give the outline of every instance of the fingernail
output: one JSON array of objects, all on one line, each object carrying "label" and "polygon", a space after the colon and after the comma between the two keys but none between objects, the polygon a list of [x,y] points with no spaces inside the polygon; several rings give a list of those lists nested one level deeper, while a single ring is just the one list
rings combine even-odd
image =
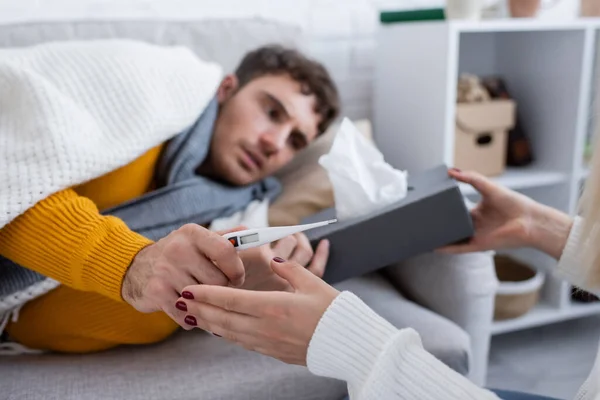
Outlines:
[{"label": "fingernail", "polygon": [[187,307],[186,303],[182,301],[178,301],[176,304],[176,308],[182,311],[187,311]]},{"label": "fingernail", "polygon": [[218,337],[222,337],[222,336],[215,333],[212,333],[212,335]]},{"label": "fingernail", "polygon": [[183,291],[181,294],[181,295],[184,299],[193,300],[194,298],[193,294],[191,292],[187,291]]},{"label": "fingernail", "polygon": [[195,317],[189,315],[185,317],[184,322],[189,325],[193,326],[197,326],[197,322]]},{"label": "fingernail", "polygon": [[282,263],[286,261],[285,260],[279,257],[274,257],[273,260],[274,261],[278,263]]},{"label": "fingernail", "polygon": [[459,173],[462,172],[461,169],[453,167],[454,168],[450,168],[450,172],[451,171]]}]

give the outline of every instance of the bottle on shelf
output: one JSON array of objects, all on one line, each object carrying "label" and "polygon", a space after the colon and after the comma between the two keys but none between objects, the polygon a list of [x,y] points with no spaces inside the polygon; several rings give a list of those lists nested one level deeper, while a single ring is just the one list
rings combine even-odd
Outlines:
[{"label": "bottle on shelf", "polygon": [[[531,144],[524,130],[517,114],[514,127],[508,133],[508,142],[506,156],[506,166],[521,167],[531,164],[534,160]],[[495,76],[490,76],[481,80],[493,99],[512,99],[508,91],[507,86],[502,78]]]},{"label": "bottle on shelf", "polygon": [[593,294],[580,289],[576,287],[572,287],[571,290],[571,299],[576,302],[583,303],[589,303],[596,302],[600,300],[597,296]]}]

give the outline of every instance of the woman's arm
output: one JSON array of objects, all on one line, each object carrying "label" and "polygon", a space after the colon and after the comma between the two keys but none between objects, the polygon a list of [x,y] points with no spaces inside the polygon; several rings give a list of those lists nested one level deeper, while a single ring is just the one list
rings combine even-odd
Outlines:
[{"label": "woman's arm", "polygon": [[[274,272],[289,282],[293,289],[292,293],[252,292],[231,288],[206,285],[195,285],[184,288],[190,295],[177,301],[186,305],[188,324],[210,331],[245,347],[288,363],[307,364],[313,373],[347,381],[352,400],[401,399],[439,400],[498,399],[494,394],[477,386],[442,363],[423,349],[418,334],[411,329],[397,330],[350,293],[339,294],[336,290],[297,264],[275,259],[271,266]],[[573,252],[571,243],[577,243],[578,230],[569,217],[540,204],[525,196],[497,185],[479,174],[454,170],[449,174],[458,180],[472,185],[482,196],[482,200],[471,212],[475,226],[475,235],[468,243],[450,246],[442,250],[451,253],[459,253],[526,246],[536,247],[557,258],[568,259]]]},{"label": "woman's arm", "polygon": [[[569,226],[568,236],[563,245],[563,250],[560,255],[560,259],[556,268],[556,272],[559,277],[582,289],[587,290],[596,294],[600,294],[598,287],[593,285],[597,284],[597,280],[590,278],[589,274],[593,274],[594,269],[589,267],[584,258],[583,251],[585,247],[581,245],[583,224],[584,222],[582,218],[576,217]],[[562,238],[559,240],[562,242]]]},{"label": "woman's arm", "polygon": [[41,201],[0,230],[0,254],[18,264],[79,290],[94,291],[121,302],[121,283],[128,268],[137,253],[152,242],[146,238],[133,232],[120,219],[100,215],[94,203],[86,197],[78,196],[71,188],[57,193]]},{"label": "woman's arm", "polygon": [[530,232],[529,245],[542,251],[556,259],[560,259],[566,246],[573,223],[573,219],[568,215],[556,209],[537,203],[532,212],[532,226]]},{"label": "woman's arm", "polygon": [[470,211],[475,227],[475,234],[468,243],[444,247],[441,251],[451,253],[462,253],[520,247],[534,247],[558,259],[561,255],[565,246],[572,224],[572,218],[560,211],[539,203],[526,196],[499,185],[482,175],[475,172],[451,169],[449,175],[459,181],[471,185],[481,196],[481,201]]},{"label": "woman's arm", "polygon": [[560,211],[534,201],[525,196],[498,185],[477,173],[451,170],[449,175],[460,181],[471,185],[482,195],[482,200],[471,212],[476,229],[474,237],[467,244],[453,245],[440,250],[451,253],[461,253],[494,249],[521,247],[533,247],[559,260],[557,272],[562,278],[584,289],[591,290],[590,284],[595,282],[587,277],[590,272],[589,263],[582,259],[581,249],[582,221],[579,217],[575,219]]},{"label": "woman's arm", "polygon": [[307,359],[307,365],[310,371],[318,375],[347,381],[351,400],[403,399],[438,400],[499,399],[492,393],[479,387],[441,362],[423,349],[419,335],[412,329],[398,330],[363,303],[358,297],[348,292],[343,292],[334,300],[321,319],[310,342]]},{"label": "woman's arm", "polygon": [[307,365],[313,373],[347,381],[352,400],[408,399],[433,400],[498,400],[495,395],[478,387],[425,351],[417,334],[413,329],[398,330],[378,315],[350,292],[340,293],[297,263],[275,260],[270,264],[274,272],[291,284],[292,292],[258,292],[206,285],[195,285],[184,288],[188,295],[177,302],[185,303],[188,315],[187,323],[207,330],[250,349],[289,363]]}]

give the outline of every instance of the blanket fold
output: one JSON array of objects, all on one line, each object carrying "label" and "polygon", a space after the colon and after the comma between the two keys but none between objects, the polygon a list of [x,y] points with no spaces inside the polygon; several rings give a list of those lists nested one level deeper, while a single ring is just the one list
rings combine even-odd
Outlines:
[{"label": "blanket fold", "polygon": [[81,42],[55,42],[23,48],[0,49],[0,188],[0,229],[41,200],[59,191],[95,178],[129,163],[151,148],[163,142],[192,125],[213,97],[221,76],[221,68],[215,64],[202,61],[184,47],[162,47],[129,40],[100,40]]}]

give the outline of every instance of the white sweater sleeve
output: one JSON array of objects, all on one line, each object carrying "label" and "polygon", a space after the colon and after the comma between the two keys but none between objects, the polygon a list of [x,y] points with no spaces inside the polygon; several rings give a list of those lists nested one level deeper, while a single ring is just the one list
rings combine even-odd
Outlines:
[{"label": "white sweater sleeve", "polygon": [[577,287],[595,292],[598,292],[592,288],[587,287],[586,281],[587,273],[587,266],[583,263],[580,241],[582,240],[581,233],[583,223],[583,219],[577,216],[574,220],[568,239],[560,259],[556,267],[556,275],[561,278],[577,286]]},{"label": "white sweater sleeve", "polygon": [[499,400],[494,394],[477,386],[447,366],[423,349],[419,335],[412,329],[398,330],[372,310],[351,292],[343,292],[334,301],[320,320],[309,346],[307,360],[308,369],[314,374],[346,381],[348,385],[351,400],[411,399],[430,400]]}]

